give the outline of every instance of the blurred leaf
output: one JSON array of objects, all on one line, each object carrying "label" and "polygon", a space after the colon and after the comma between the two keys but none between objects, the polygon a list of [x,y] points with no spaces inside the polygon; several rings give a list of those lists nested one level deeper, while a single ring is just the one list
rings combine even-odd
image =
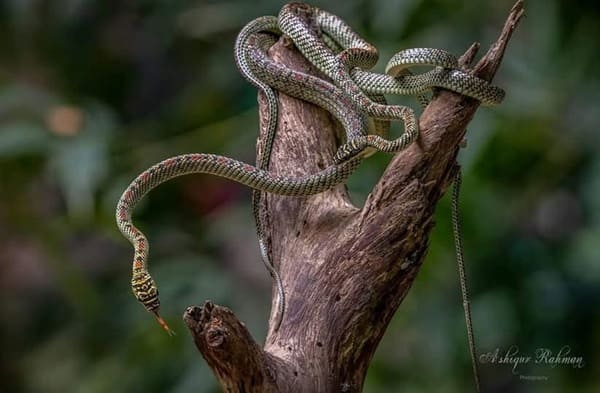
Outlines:
[{"label": "blurred leaf", "polygon": [[115,126],[112,116],[103,108],[93,105],[86,113],[85,121],[86,125],[79,135],[70,138],[58,139],[53,142],[50,157],[50,162],[57,179],[65,195],[68,209],[71,215],[82,217],[88,217],[92,214],[94,205],[94,194],[107,175],[108,167],[108,144],[109,138]]},{"label": "blurred leaf", "polygon": [[30,122],[21,121],[19,122],[4,124],[0,125],[0,158],[5,158],[18,157],[24,155],[45,153],[50,140],[50,136],[44,128]]}]

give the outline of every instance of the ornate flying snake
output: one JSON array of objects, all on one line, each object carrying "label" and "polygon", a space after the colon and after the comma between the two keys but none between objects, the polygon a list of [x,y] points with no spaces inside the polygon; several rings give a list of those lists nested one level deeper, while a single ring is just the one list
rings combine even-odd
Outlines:
[{"label": "ornate flying snake", "polygon": [[[264,137],[259,146],[256,167],[227,157],[204,153],[186,154],[166,159],[154,165],[136,177],[123,193],[117,205],[116,218],[119,229],[134,247],[132,289],[135,296],[149,312],[153,313],[166,332],[173,333],[159,314],[160,304],[157,285],[147,270],[149,244],[145,236],[132,222],[132,212],[140,200],[153,188],[175,177],[193,173],[206,173],[231,179],[254,189],[252,207],[256,221],[261,257],[275,281],[277,292],[274,328],[279,328],[284,312],[284,292],[278,273],[269,258],[269,252],[265,239],[265,224],[259,208],[262,192],[291,196],[309,196],[328,190],[345,181],[359,165],[363,158],[376,151],[397,152],[409,145],[418,135],[418,123],[414,112],[410,107],[386,104],[383,94],[416,95],[422,103],[427,101],[423,94],[435,87],[444,88],[476,99],[486,106],[502,102],[505,92],[485,81],[459,70],[456,58],[443,50],[427,48],[416,48],[400,51],[391,58],[384,74],[369,71],[377,61],[377,50],[355,32],[337,16],[304,4],[292,3],[283,7],[278,17],[267,16],[256,19],[243,28],[236,41],[234,54],[240,73],[264,94],[268,109]],[[334,164],[317,173],[297,178],[273,175],[267,171],[277,123],[278,112],[276,90],[317,105],[330,112],[342,125],[346,134],[346,142],[339,147],[334,159]],[[290,69],[268,57],[267,50],[282,35],[287,36],[310,62],[328,78],[320,78]],[[390,120],[402,120],[405,130],[401,136],[392,140],[386,139]],[[408,69],[415,66],[432,66],[431,70],[414,76]],[[321,34],[305,23],[300,14],[308,15]]]}]

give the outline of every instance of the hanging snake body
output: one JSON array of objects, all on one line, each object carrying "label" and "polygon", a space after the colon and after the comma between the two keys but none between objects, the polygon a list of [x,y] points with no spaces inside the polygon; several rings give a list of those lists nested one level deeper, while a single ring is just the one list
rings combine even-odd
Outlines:
[{"label": "hanging snake body", "polygon": [[[441,49],[417,48],[398,52],[388,63],[385,75],[368,71],[377,61],[377,49],[357,35],[343,20],[332,14],[300,3],[292,3],[283,7],[278,17],[262,17],[251,22],[240,32],[235,47],[235,60],[242,74],[263,93],[267,101],[268,113],[263,141],[260,146],[256,167],[227,157],[202,153],[186,154],[161,161],[137,176],[124,192],[117,205],[116,218],[119,229],[134,247],[132,289],[135,296],[156,318],[165,330],[172,332],[159,314],[160,305],[157,286],[148,271],[147,263],[149,246],[145,235],[132,224],[132,212],[142,197],[155,187],[175,177],[193,173],[204,173],[224,177],[253,188],[253,212],[256,219],[260,250],[263,261],[275,280],[277,288],[275,330],[279,326],[284,312],[284,292],[277,272],[269,258],[265,239],[264,220],[259,211],[261,192],[292,196],[308,196],[328,190],[346,180],[358,166],[362,159],[375,151],[396,152],[408,146],[418,135],[418,124],[414,112],[409,107],[386,104],[382,94],[421,95],[435,87],[445,88],[474,98],[489,106],[503,100],[504,91],[458,69],[456,58]],[[277,101],[275,90],[315,104],[332,113],[345,129],[346,141],[338,148],[332,165],[317,173],[297,178],[273,175],[267,171],[277,123]],[[281,33],[287,35],[306,58],[326,76],[328,80],[290,69],[268,57],[267,51]],[[386,139],[387,120],[400,120],[404,121],[405,133],[393,140]],[[434,66],[433,70],[413,76],[407,69],[416,65]],[[321,36],[300,17],[305,12],[321,31]]]},{"label": "hanging snake body", "polygon": [[[255,86],[264,96],[268,109],[264,137],[259,143],[257,151],[257,169],[268,170],[272,148],[275,136],[277,125],[278,110],[276,93],[271,87],[253,74],[248,62],[248,55],[249,39],[255,34],[269,32],[278,34],[279,30],[276,17],[264,16],[256,19],[247,24],[238,35],[234,47],[234,58],[237,66],[242,76]],[[266,238],[266,229],[267,225],[266,218],[261,209],[262,191],[254,189],[252,193],[252,211],[254,216],[261,259],[274,281],[276,287],[275,306],[276,313],[275,324],[275,330],[277,330],[281,322],[285,306],[285,294],[279,273],[271,261],[270,252]]]}]

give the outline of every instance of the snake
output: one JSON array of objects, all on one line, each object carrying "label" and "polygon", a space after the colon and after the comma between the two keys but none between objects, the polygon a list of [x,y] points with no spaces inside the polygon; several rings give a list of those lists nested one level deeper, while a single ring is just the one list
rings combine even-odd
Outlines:
[{"label": "snake", "polygon": [[159,293],[156,283],[149,273],[147,264],[149,248],[147,238],[132,222],[132,209],[151,189],[173,178],[193,173],[205,173],[230,179],[252,188],[279,195],[294,196],[309,196],[328,190],[347,179],[360,163],[360,156],[342,164],[331,166],[315,174],[296,178],[281,176],[275,176],[268,172],[229,157],[205,153],[190,153],[169,158],[154,165],[138,175],[126,189],[118,201],[116,212],[117,224],[121,232],[134,246],[134,256],[132,268],[132,290],[136,299],[142,303],[147,310],[155,315],[159,323],[169,334],[173,332],[159,314],[160,303]]},{"label": "snake", "polygon": [[[405,148],[411,139],[404,136],[418,133],[418,124],[414,112],[410,107],[397,105],[388,105],[376,102],[368,95],[379,94],[410,95],[418,96],[434,87],[441,87],[476,99],[485,105],[496,105],[504,99],[504,91],[479,78],[474,77],[458,69],[458,61],[456,57],[443,50],[432,48],[413,48],[397,52],[388,62],[385,69],[387,74],[379,74],[367,71],[378,61],[377,49],[358,35],[340,18],[326,11],[301,3],[290,3],[282,7],[278,17],[280,29],[289,36],[303,55],[318,69],[340,86],[363,111],[374,118],[391,120],[398,119],[404,121],[405,133],[394,141],[388,141],[375,134],[352,139],[338,149],[335,158],[336,162],[340,162],[362,152],[370,145],[377,150],[394,153]],[[337,54],[318,33],[302,20],[306,17],[344,49]],[[413,76],[407,68],[415,66],[434,66],[434,70]],[[422,105],[427,102],[421,98]]]},{"label": "snake", "polygon": [[[456,57],[443,50],[428,48],[415,48],[398,52],[391,58],[386,67],[387,76],[372,73],[370,79],[365,77],[365,73],[357,74],[361,81],[360,86],[354,83],[349,75],[350,71],[361,70],[353,66],[370,67],[377,62],[377,50],[358,35],[339,17],[316,8],[309,8],[323,34],[316,38],[311,30],[297,20],[292,20],[299,11],[307,6],[299,4],[290,4],[283,8],[278,18],[271,16],[257,18],[244,27],[238,36],[235,47],[236,62],[241,73],[264,94],[268,107],[264,142],[259,146],[258,167],[266,170],[276,129],[277,105],[274,91],[268,84],[274,85],[268,74],[261,74],[261,68],[250,70],[249,60],[244,56],[247,40],[250,35],[259,31],[280,34],[285,33],[296,42],[299,48],[310,48],[303,52],[312,63],[343,86],[363,112],[377,119],[387,119],[402,118],[407,126],[407,130],[403,136],[391,142],[375,136],[352,134],[352,129],[347,130],[347,138],[350,142],[343,146],[334,157],[339,162],[364,150],[366,146],[374,146],[378,151],[396,152],[407,146],[417,136],[416,119],[411,108],[385,105],[385,98],[379,93],[416,95],[423,106],[429,101],[420,94],[432,87],[444,87],[477,98],[485,105],[494,105],[502,100],[504,92],[482,80],[457,71],[458,63]],[[278,309],[274,323],[276,331],[280,324],[285,304],[283,286],[276,270],[270,261],[264,237],[263,220],[259,211],[260,193],[254,191],[252,205],[256,223],[261,257],[268,270],[274,278],[277,290],[276,305]],[[417,66],[437,66],[437,71],[407,79],[402,83],[398,83],[396,78],[400,75],[411,75],[407,68]],[[386,123],[374,122],[381,131],[375,133],[384,136],[389,127]],[[319,66],[322,58],[332,64],[331,69],[337,68],[338,72],[328,72],[327,67]],[[316,51],[327,54],[318,56],[311,54]],[[381,91],[374,90],[371,86],[380,86]],[[370,94],[362,94],[363,90],[370,90]],[[344,52],[333,59],[334,53]],[[342,77],[335,77],[341,73]]]},{"label": "snake", "polygon": [[[242,75],[263,92],[267,102],[268,115],[264,140],[258,150],[257,167],[228,157],[205,153],[189,153],[166,159],[149,168],[136,177],[125,190],[117,203],[116,218],[118,228],[134,247],[131,287],[134,295],[168,333],[172,331],[159,313],[160,304],[158,287],[147,269],[149,243],[145,236],[132,222],[133,209],[149,191],[172,178],[194,173],[202,173],[223,177],[253,188],[253,213],[256,220],[261,258],[276,282],[277,292],[275,323],[278,328],[284,312],[284,293],[278,273],[269,258],[264,229],[265,225],[259,211],[261,193],[298,197],[305,197],[328,190],[345,181],[354,171],[363,159],[375,151],[396,152],[407,146],[418,137],[418,123],[411,107],[384,104],[383,94],[420,95],[435,87],[448,89],[476,99],[485,105],[493,105],[502,101],[504,94],[503,90],[458,69],[457,59],[443,50],[429,48],[415,48],[398,52],[389,61],[384,75],[367,70],[377,61],[377,50],[357,34],[340,18],[325,11],[299,3],[291,3],[284,6],[278,17],[272,16],[262,17],[249,23],[238,35],[234,52],[235,59]],[[278,110],[275,90],[317,105],[331,113],[342,125],[345,131],[346,140],[335,153],[332,165],[316,173],[299,177],[277,176],[267,172],[277,123]],[[289,37],[300,51],[326,78],[317,77],[285,67],[268,57],[267,51],[281,34]],[[381,121],[403,120],[406,129],[401,136],[393,140],[386,139],[385,131],[381,131]],[[322,32],[321,37],[299,17],[302,12],[309,13]],[[413,76],[408,68],[416,65],[434,66],[433,70]]]},{"label": "snake", "polygon": [[[159,185],[173,178],[193,173],[201,173],[224,177],[260,191],[287,196],[310,196],[330,189],[346,180],[354,171],[363,159],[359,154],[349,160],[328,167],[314,174],[296,178],[292,177],[276,176],[267,171],[228,157],[205,153],[192,153],[169,158],[157,163],[137,176],[124,191],[117,204],[116,215],[117,225],[122,233],[134,246],[131,287],[135,297],[150,312],[154,314],[158,322],[169,334],[174,334],[160,314],[160,304],[158,287],[148,270],[149,244],[145,234],[132,223],[133,209],[148,192]],[[264,78],[276,88],[290,95],[313,103],[322,107],[332,113],[350,135],[364,134],[367,127],[364,116],[356,110],[342,90],[323,79],[289,69],[267,57],[267,51],[277,38],[264,34],[251,34],[248,40],[253,50],[244,49],[244,54],[248,54],[254,67],[260,64],[258,75]],[[283,309],[279,309],[276,318],[281,318]],[[255,75],[252,71],[247,75]]]},{"label": "snake", "polygon": [[457,163],[455,166],[455,174],[453,179],[453,183],[451,203],[451,216],[452,230],[454,239],[457,264],[464,314],[467,331],[467,336],[474,380],[477,393],[481,392],[479,377],[479,370],[476,355],[475,341],[474,337],[470,306],[469,293],[465,269],[463,242],[462,240],[459,210],[459,198],[462,181],[461,167]]},{"label": "snake", "polygon": [[[249,46],[248,41],[252,35],[261,32],[279,33],[277,19],[270,16],[263,16],[255,19],[242,28],[236,39],[234,46],[234,58],[238,69],[244,78],[256,87],[263,95],[268,109],[264,135],[264,139],[258,143],[256,167],[263,170],[268,170],[272,148],[276,132],[278,109],[276,91],[255,75],[249,65],[247,50]],[[270,252],[266,238],[266,218],[261,210],[262,191],[254,189],[252,193],[252,211],[255,221],[260,255],[264,265],[274,281],[276,289],[275,306],[274,330],[277,331],[281,323],[285,307],[285,294],[279,273],[271,261]]]}]

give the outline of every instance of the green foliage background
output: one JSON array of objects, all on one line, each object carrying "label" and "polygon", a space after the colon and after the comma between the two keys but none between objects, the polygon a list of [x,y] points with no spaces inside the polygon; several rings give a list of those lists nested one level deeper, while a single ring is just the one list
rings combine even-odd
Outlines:
[{"label": "green foliage background", "polygon": [[[209,299],[232,308],[260,341],[265,337],[271,283],[258,257],[248,190],[221,179],[192,175],[157,188],[137,210],[135,218],[152,242],[152,270],[161,288],[164,313],[179,335],[168,338],[129,293],[131,248],[116,229],[113,212],[119,195],[133,177],[154,162],[182,152],[215,152],[253,162],[257,128],[256,91],[238,75],[231,53],[237,31],[255,16],[277,13],[282,3],[273,1],[174,1],[2,0],[0,10],[0,392],[146,392],[219,392],[214,378],[193,345],[179,317],[187,306]],[[583,368],[527,364],[518,367],[519,374],[548,376],[545,382],[529,382],[512,373],[510,365],[482,364],[483,385],[490,392],[600,392],[600,133],[597,108],[600,103],[600,3],[589,0],[527,0],[527,16],[516,33],[495,82],[507,90],[507,100],[497,108],[479,110],[469,129],[469,147],[460,154],[465,173],[462,206],[475,327],[480,354],[516,345],[523,356],[545,347],[555,352],[565,345],[586,362]],[[430,250],[416,283],[390,325],[369,372],[364,392],[473,392],[450,228],[448,200],[440,204]],[[512,1],[404,0],[320,1],[314,3],[341,16],[379,48],[383,64],[398,49],[417,46],[443,47],[459,55],[476,39],[485,47],[496,37]],[[380,154],[367,161],[349,184],[356,202],[363,200],[390,158]]]}]

